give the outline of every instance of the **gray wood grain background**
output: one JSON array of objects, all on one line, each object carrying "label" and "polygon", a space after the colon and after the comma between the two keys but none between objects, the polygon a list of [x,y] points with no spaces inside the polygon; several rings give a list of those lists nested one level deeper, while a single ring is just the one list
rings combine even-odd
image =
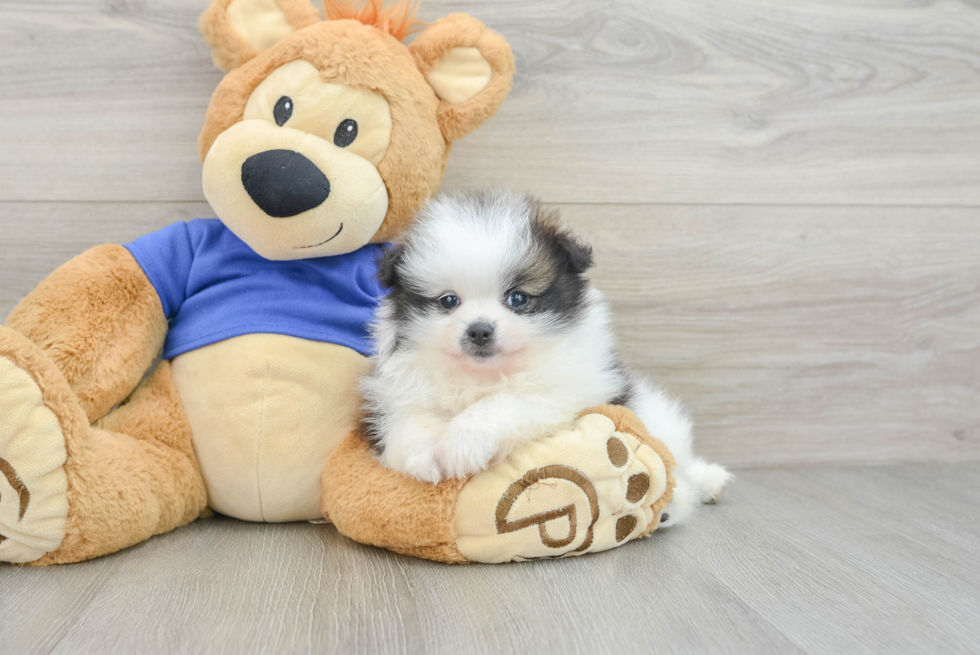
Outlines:
[{"label": "gray wood grain background", "polygon": [[[541,2],[425,0],[421,16],[430,20],[454,11],[468,11],[507,35],[519,69],[514,92],[498,116],[455,148],[443,188],[497,185],[529,191],[562,208],[570,223],[595,244],[599,263],[594,279],[614,300],[625,355],[683,399],[693,412],[703,453],[735,466],[980,458],[980,24],[977,2],[874,2],[763,0],[739,3],[569,0]],[[195,25],[205,0],[0,0],[0,316],[55,266],[93,244],[128,240],[173,221],[212,215],[202,196],[195,141],[211,93],[219,79]]]}]

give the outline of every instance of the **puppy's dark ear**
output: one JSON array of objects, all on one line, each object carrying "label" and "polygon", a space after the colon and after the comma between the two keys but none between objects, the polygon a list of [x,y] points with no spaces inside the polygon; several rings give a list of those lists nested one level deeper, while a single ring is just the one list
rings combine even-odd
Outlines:
[{"label": "puppy's dark ear", "polygon": [[541,202],[532,196],[526,196],[526,202],[530,205],[532,218],[532,228],[556,249],[562,259],[567,263],[574,273],[581,274],[594,265],[592,247],[574,235],[563,226],[557,209],[546,210],[542,207]]},{"label": "puppy's dark ear", "polygon": [[400,260],[404,253],[405,248],[403,244],[395,244],[386,249],[379,265],[378,278],[381,284],[387,288],[393,288],[398,282],[398,276],[397,267]]},{"label": "puppy's dark ear", "polygon": [[593,252],[591,246],[587,244],[569,232],[562,230],[556,236],[556,241],[559,247],[564,253],[570,266],[574,272],[580,274],[592,267],[594,263],[593,256]]}]

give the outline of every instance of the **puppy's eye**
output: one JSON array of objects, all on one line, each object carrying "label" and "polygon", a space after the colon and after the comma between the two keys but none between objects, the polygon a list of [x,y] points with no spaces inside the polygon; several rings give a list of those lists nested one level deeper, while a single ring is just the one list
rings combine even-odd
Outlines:
[{"label": "puppy's eye", "polygon": [[356,121],[352,119],[344,119],[337,128],[334,135],[334,142],[336,146],[344,148],[353,143],[357,136],[358,132],[358,126]]},{"label": "puppy's eye", "polygon": [[283,126],[290,118],[292,114],[294,106],[293,101],[288,96],[282,96],[276,103],[273,110],[273,114],[275,121],[278,126]]},{"label": "puppy's eye", "polygon": [[522,308],[527,304],[529,297],[525,292],[518,290],[512,292],[507,299],[507,305],[511,308],[516,310]]},{"label": "puppy's eye", "polygon": [[442,307],[448,310],[453,309],[459,305],[459,299],[456,295],[448,294],[439,298],[439,302]]}]

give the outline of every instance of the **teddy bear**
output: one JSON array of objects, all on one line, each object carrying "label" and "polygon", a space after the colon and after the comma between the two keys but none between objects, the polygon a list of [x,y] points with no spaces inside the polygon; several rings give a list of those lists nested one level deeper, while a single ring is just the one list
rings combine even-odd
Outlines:
[{"label": "teddy bear", "polygon": [[442,561],[502,561],[582,553],[607,548],[652,531],[671,494],[671,455],[623,408],[601,408],[585,414],[574,428],[512,454],[508,461],[470,480],[426,485],[382,469],[359,434],[358,380],[371,364],[367,325],[383,292],[376,273],[383,244],[396,237],[439,187],[452,144],[493,116],[511,89],[515,64],[507,41],[472,17],[458,13],[424,26],[409,45],[402,42],[417,24],[408,0],[386,9],[376,0],[356,9],[341,0],[326,0],[324,20],[310,0],[212,0],[200,23],[215,64],[227,73],[213,94],[199,139],[204,194],[218,218],[177,223],[128,243],[97,246],[59,267],[16,306],[0,330],[0,561],[40,565],[75,562],[113,553],[188,523],[211,511],[255,522],[333,521],[341,532],[364,542]]}]

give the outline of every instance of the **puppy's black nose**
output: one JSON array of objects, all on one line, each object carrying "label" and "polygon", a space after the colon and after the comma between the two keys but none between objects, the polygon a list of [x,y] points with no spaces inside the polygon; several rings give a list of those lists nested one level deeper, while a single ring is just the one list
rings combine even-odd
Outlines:
[{"label": "puppy's black nose", "polygon": [[484,321],[480,321],[470,325],[467,334],[470,341],[478,346],[483,346],[491,341],[493,336],[494,328],[489,322]]},{"label": "puppy's black nose", "polygon": [[243,186],[256,205],[270,216],[278,218],[292,217],[319,206],[326,200],[330,192],[330,184],[327,178],[314,163],[300,153],[288,150],[270,150],[250,156],[242,165],[241,178]]}]

